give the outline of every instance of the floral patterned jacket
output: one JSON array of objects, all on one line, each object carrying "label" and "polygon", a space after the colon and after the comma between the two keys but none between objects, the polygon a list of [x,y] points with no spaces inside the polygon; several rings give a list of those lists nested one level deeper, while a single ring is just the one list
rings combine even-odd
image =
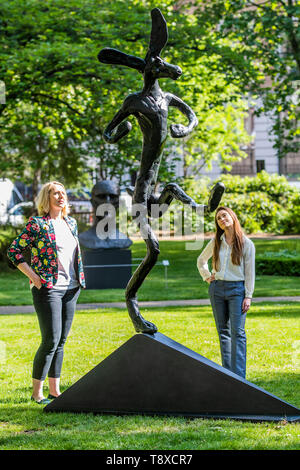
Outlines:
[{"label": "floral patterned jacket", "polygon": [[[12,242],[6,254],[15,266],[25,261],[22,252],[29,246],[31,250],[31,268],[40,276],[42,284],[47,288],[51,288],[56,284],[58,276],[58,266],[56,245],[54,228],[49,215],[45,216],[41,216],[31,217],[23,230],[17,238]],[[78,247],[77,251],[78,275],[78,280],[83,289],[85,286],[85,280],[78,238],[77,224],[75,219],[67,216],[65,220],[77,242]]]}]

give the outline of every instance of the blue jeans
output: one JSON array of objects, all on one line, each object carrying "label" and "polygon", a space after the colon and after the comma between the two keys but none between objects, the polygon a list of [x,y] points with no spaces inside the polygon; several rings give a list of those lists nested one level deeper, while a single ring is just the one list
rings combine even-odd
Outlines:
[{"label": "blue jeans", "polygon": [[44,381],[46,376],[56,378],[60,377],[63,359],[64,346],[72,324],[77,301],[80,291],[79,287],[67,290],[58,290],[51,288],[47,288],[43,286],[40,290],[35,287],[32,288],[33,303],[37,314],[41,333],[41,343],[34,358],[32,378]]},{"label": "blue jeans", "polygon": [[244,281],[226,281],[216,280],[210,283],[209,290],[209,294],[219,338],[221,351],[222,362],[222,366],[228,369],[242,377],[245,378],[246,374],[246,338],[245,327],[246,313],[242,313],[242,305],[245,295]]}]

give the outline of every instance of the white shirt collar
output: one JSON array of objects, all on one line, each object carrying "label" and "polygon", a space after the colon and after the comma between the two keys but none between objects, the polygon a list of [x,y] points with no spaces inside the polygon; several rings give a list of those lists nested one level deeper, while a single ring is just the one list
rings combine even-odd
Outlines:
[{"label": "white shirt collar", "polygon": [[220,240],[224,242],[226,246],[230,248],[231,250],[231,245],[228,244],[226,240],[225,233],[225,232],[220,236]]}]

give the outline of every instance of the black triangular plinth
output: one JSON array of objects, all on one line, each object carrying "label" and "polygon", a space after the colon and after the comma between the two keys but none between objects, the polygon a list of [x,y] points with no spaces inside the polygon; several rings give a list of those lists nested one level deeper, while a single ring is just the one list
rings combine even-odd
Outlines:
[{"label": "black triangular plinth", "polygon": [[296,421],[300,420],[300,410],[178,343],[160,333],[154,335],[138,334],[130,339],[58,397],[45,407],[44,411],[108,413],[109,414],[138,414],[240,419],[258,421],[276,421],[281,420]]}]

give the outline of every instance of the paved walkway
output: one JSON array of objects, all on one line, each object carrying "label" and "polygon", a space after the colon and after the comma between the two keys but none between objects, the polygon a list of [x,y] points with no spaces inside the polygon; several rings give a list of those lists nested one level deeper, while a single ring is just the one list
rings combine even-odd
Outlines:
[{"label": "paved walkway", "polygon": [[[189,300],[172,300],[150,301],[140,301],[139,304],[140,307],[157,307],[180,306],[194,306],[209,305],[210,303],[209,299],[193,299]],[[110,303],[97,303],[77,304],[77,310],[88,310],[106,308],[126,308],[125,302],[114,302]],[[0,307],[0,315],[14,314],[27,313],[34,313],[35,311],[33,305],[26,305],[24,306],[4,306]],[[272,302],[300,302],[300,296],[294,296],[286,297],[282,296],[280,297],[259,297],[253,298],[253,302],[265,302],[263,301]]]}]

